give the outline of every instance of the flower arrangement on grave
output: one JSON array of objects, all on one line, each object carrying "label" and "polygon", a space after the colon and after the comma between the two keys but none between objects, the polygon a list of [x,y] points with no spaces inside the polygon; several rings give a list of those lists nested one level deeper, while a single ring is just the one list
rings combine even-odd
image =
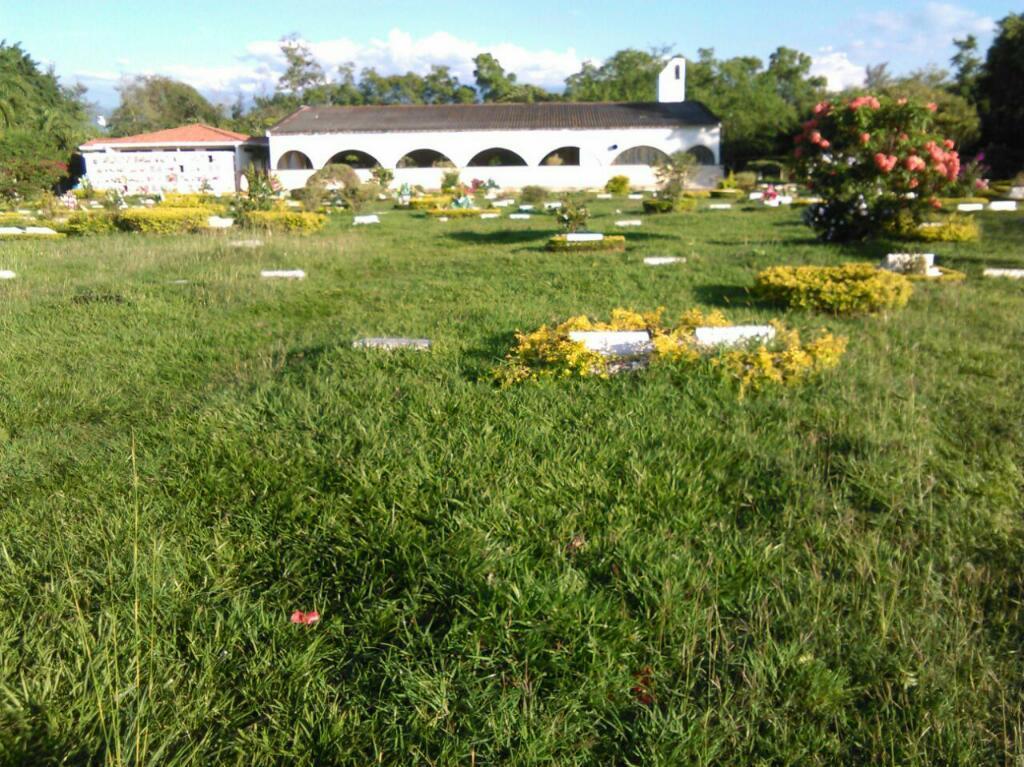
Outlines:
[{"label": "flower arrangement on grave", "polygon": [[[584,315],[572,317],[555,326],[544,325],[529,333],[517,332],[514,346],[494,372],[495,382],[504,387],[528,381],[559,380],[590,377],[607,378],[621,370],[633,370],[650,365],[670,365],[682,369],[709,369],[739,383],[739,396],[774,385],[794,385],[837,366],[846,350],[847,340],[823,330],[812,341],[803,342],[798,331],[788,329],[779,322],[771,322],[776,334],[769,340],[761,339],[746,346],[718,349],[697,344],[697,327],[726,327],[732,324],[718,309],[707,312],[695,307],[683,313],[673,326],[663,324],[664,307],[643,313],[624,308],[614,309],[608,322],[595,321]],[[626,359],[588,349],[584,343],[570,338],[573,331],[647,331],[651,343],[642,360]]]},{"label": "flower arrangement on grave", "polygon": [[572,197],[567,197],[562,199],[560,208],[556,209],[556,219],[563,230],[568,233],[575,233],[586,229],[586,225],[589,219],[589,211],[582,200]]},{"label": "flower arrangement on grave", "polygon": [[755,277],[755,292],[764,299],[792,308],[813,310],[838,314],[861,314],[901,308],[906,305],[914,289],[904,275],[879,269],[874,264],[856,263],[839,266],[775,266],[762,271]]},{"label": "flower arrangement on grave", "polygon": [[825,202],[807,207],[805,220],[825,240],[852,240],[882,234],[905,212],[920,224],[927,212],[940,207],[939,197],[955,187],[960,171],[960,158],[953,141],[940,135],[934,127],[935,104],[921,104],[906,98],[879,98],[867,95],[836,104],[826,101],[817,104],[795,140],[798,175]]}]

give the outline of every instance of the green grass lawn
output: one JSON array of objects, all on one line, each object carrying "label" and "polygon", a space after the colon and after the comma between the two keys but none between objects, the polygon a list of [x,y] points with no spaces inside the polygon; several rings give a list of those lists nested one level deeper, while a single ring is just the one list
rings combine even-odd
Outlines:
[{"label": "green grass lawn", "polygon": [[[343,216],[322,236],[271,238],[261,250],[231,249],[227,241],[244,235],[145,238],[138,236],[0,243],[0,268],[18,272],[0,293],[0,764],[694,765],[1022,765],[1024,751],[1024,283],[981,279],[982,266],[1024,266],[1024,215],[985,214],[980,244],[934,246],[940,264],[968,272],[964,285],[917,285],[908,309],[886,316],[843,319],[767,308],[747,298],[756,271],[769,265],[877,260],[909,244],[819,245],[792,210],[647,216],[625,254],[564,255],[543,252],[554,219],[432,222],[419,214],[387,211],[380,226],[351,229]],[[829,329],[850,338],[841,366],[808,385],[738,398],[736,386],[706,373],[664,369],[615,378],[495,388],[489,374],[521,331],[583,312],[604,319],[614,307],[721,308],[737,321],[783,318],[801,330]],[[383,353],[350,348],[364,334],[432,338],[432,352]],[[637,216],[639,203],[597,203],[593,228],[612,233],[615,219]],[[266,268],[304,268],[302,282],[260,281]],[[290,624],[295,609],[320,611],[315,627]],[[686,264],[649,268],[647,255],[685,256]]]}]

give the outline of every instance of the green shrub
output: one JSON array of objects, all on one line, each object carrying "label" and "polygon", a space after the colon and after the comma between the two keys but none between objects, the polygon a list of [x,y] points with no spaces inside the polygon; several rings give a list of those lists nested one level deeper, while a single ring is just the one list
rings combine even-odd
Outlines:
[{"label": "green shrub", "polygon": [[305,211],[278,211],[253,211],[246,214],[241,223],[247,227],[272,232],[281,232],[303,234],[318,232],[326,225],[327,217],[322,214]]},{"label": "green shrub", "polygon": [[913,290],[910,281],[903,275],[880,269],[872,264],[847,264],[833,267],[807,266],[777,266],[762,271],[756,276],[755,291],[763,298],[792,308],[809,309],[839,314],[871,313],[905,306]]},{"label": "green shrub", "polygon": [[166,208],[156,207],[151,209],[131,209],[121,212],[117,217],[117,224],[122,230],[149,234],[172,234],[198,231],[204,229],[210,214],[205,208]]},{"label": "green shrub", "polygon": [[585,229],[590,213],[582,200],[576,197],[563,198],[561,207],[555,210],[556,219],[565,232],[572,233]]},{"label": "green shrub", "polygon": [[686,196],[673,200],[655,198],[655,199],[645,198],[642,203],[644,212],[650,214],[692,211],[697,209],[698,205],[698,198]]},{"label": "green shrub", "polygon": [[736,187],[742,191],[749,191],[755,188],[758,182],[758,178],[756,173],[749,171],[744,171],[733,174],[733,179]]},{"label": "green shrub", "polygon": [[0,215],[0,227],[19,227],[36,226],[40,225],[40,221],[15,212],[2,212]]},{"label": "green shrub", "polygon": [[523,203],[536,205],[544,202],[547,196],[547,191],[542,187],[534,185],[527,185],[522,188],[520,192],[520,198]]},{"label": "green shrub", "polygon": [[630,186],[630,178],[624,175],[618,175],[609,179],[605,186],[605,191],[614,195],[621,196],[628,194]]},{"label": "green shrub", "polygon": [[61,229],[70,236],[82,236],[112,234],[118,231],[118,216],[107,212],[77,212],[70,217]]},{"label": "green shrub", "polygon": [[569,242],[566,235],[557,235],[549,240],[546,246],[547,251],[560,252],[580,252],[597,251],[620,252],[624,251],[626,247],[626,238],[621,235],[607,235],[601,240],[578,242]]},{"label": "green shrub", "polygon": [[979,240],[980,234],[980,228],[975,218],[971,216],[954,214],[939,222],[927,222],[917,227],[907,234],[903,235],[911,239],[927,242],[967,242]]}]

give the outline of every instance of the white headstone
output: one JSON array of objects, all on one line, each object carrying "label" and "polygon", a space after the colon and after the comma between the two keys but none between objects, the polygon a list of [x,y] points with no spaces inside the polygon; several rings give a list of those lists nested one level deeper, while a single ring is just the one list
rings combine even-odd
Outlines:
[{"label": "white headstone", "polygon": [[26,232],[20,228],[16,227],[0,227],[0,235],[22,235]]},{"label": "white headstone", "polygon": [[990,268],[986,268],[983,272],[983,276],[988,277],[995,278],[1024,279],[1024,269]]},{"label": "white headstone", "polygon": [[530,211],[534,210],[534,206],[531,204],[522,204],[518,207],[520,211]]},{"label": "white headstone", "polygon": [[280,279],[304,279],[306,275],[303,270],[261,270],[261,278]]},{"label": "white headstone", "polygon": [[1024,199],[1024,186],[1015,186],[1010,189],[1009,197],[1014,200],[1020,200]]},{"label": "white headstone", "polygon": [[651,349],[650,337],[648,331],[570,331],[569,336],[570,340],[583,343],[588,350],[597,352],[605,356],[634,356],[649,353]]},{"label": "white headstone", "polygon": [[650,266],[654,266],[667,265],[675,263],[685,263],[686,259],[678,257],[647,257],[643,259],[643,263]]},{"label": "white headstone", "polygon": [[990,202],[988,207],[990,211],[1010,212],[1017,210],[1017,202],[1013,200],[1007,201],[994,201]]},{"label": "white headstone", "polygon": [[636,227],[642,225],[642,220],[634,219],[630,220],[620,220],[615,222],[616,227]]},{"label": "white headstone", "polygon": [[960,212],[975,212],[984,210],[984,205],[980,203],[961,203],[957,205],[957,210]]},{"label": "white headstone", "polygon": [[508,218],[514,220],[527,220],[531,218],[531,215],[527,213],[515,213],[509,215]]},{"label": "white headstone", "polygon": [[779,198],[773,199],[767,199],[763,200],[763,205],[767,207],[777,208],[781,206],[781,202]]},{"label": "white headstone", "polygon": [[744,326],[710,327],[699,327],[695,329],[694,336],[696,343],[703,346],[731,346],[752,341],[768,341],[775,337],[775,328],[769,325],[746,325]]},{"label": "white headstone", "polygon": [[630,194],[628,195],[628,199],[633,200],[642,200],[643,198],[643,194],[639,194],[635,193],[634,194]]},{"label": "white headstone", "polygon": [[207,226],[210,228],[220,229],[225,228],[229,228],[233,226],[234,220],[233,218],[214,216],[210,216],[207,220]]},{"label": "white headstone", "polygon": [[375,214],[371,214],[367,215],[356,215],[353,220],[353,225],[362,225],[379,224],[380,222],[379,216]]},{"label": "white headstone", "polygon": [[613,195],[609,193],[598,193],[596,196],[597,199],[604,200],[612,199]]},{"label": "white headstone", "polygon": [[189,284],[189,281],[184,279],[177,279],[171,281],[170,284],[178,285],[182,285]]},{"label": "white headstone", "polygon": [[431,343],[430,339],[425,339],[398,337],[368,337],[353,341],[353,347],[366,349],[371,348],[388,350],[407,349],[418,350],[422,351],[429,350]]},{"label": "white headstone", "polygon": [[731,204],[725,203],[713,203],[708,206],[708,210],[729,210],[732,208]]},{"label": "white headstone", "polygon": [[562,203],[558,201],[554,202],[548,202],[544,204],[545,209],[550,210],[560,209],[562,207]]},{"label": "white headstone", "polygon": [[516,202],[512,199],[502,199],[493,201],[492,205],[496,208],[503,208],[512,206]]},{"label": "white headstone", "polygon": [[567,233],[566,238],[567,242],[592,242],[604,240],[604,234],[600,233]]},{"label": "white headstone", "polygon": [[890,271],[906,274],[927,274],[928,270],[934,266],[934,253],[891,253],[886,256],[884,268]]},{"label": "white headstone", "polygon": [[16,278],[16,272],[9,270],[0,270],[0,279],[8,280]]},{"label": "white headstone", "polygon": [[450,220],[449,217],[445,216],[441,216],[436,219],[438,221],[444,223],[442,222],[447,222]]},{"label": "white headstone", "polygon": [[260,247],[264,244],[261,240],[255,239],[250,240],[236,240],[229,243],[230,247],[241,248],[255,248]]},{"label": "white headstone", "polygon": [[494,213],[484,213],[480,214],[480,219],[495,219],[500,217],[500,214]]},{"label": "white headstone", "polygon": [[777,198],[779,205],[791,205],[793,201],[793,197],[789,195],[782,195]]},{"label": "white headstone", "polygon": [[762,200],[764,196],[763,192],[758,192],[750,192],[748,196],[748,200]]},{"label": "white headstone", "polygon": [[36,235],[54,236],[59,233],[48,227],[40,227],[32,226],[25,229],[25,234]]}]

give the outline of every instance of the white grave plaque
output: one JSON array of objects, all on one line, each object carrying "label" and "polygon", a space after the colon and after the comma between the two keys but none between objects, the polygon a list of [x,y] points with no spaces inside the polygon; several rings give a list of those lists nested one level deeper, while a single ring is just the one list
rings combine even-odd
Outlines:
[{"label": "white grave plaque", "polygon": [[531,204],[523,204],[519,206],[519,210],[522,211],[530,211],[534,210],[534,206]]},{"label": "white grave plaque", "polygon": [[207,227],[216,229],[229,228],[233,226],[234,220],[233,218],[214,216],[210,216],[207,220]]},{"label": "white grave plaque", "polygon": [[548,210],[554,210],[559,209],[563,206],[561,202],[548,202],[543,206]]},{"label": "white grave plaque", "polygon": [[409,349],[423,351],[429,350],[431,343],[430,339],[425,339],[398,337],[368,337],[353,341],[353,348],[372,348],[388,350]]},{"label": "white grave plaque", "polygon": [[642,225],[642,221],[637,219],[633,219],[631,220],[620,220],[615,222],[616,227],[637,227]]},{"label": "white grave plaque", "polygon": [[527,220],[531,218],[531,215],[527,213],[515,213],[509,215],[508,218],[514,220]]},{"label": "white grave plaque", "polygon": [[984,205],[980,203],[959,203],[956,209],[960,212],[975,212],[984,210]]},{"label": "white grave plaque", "polygon": [[15,227],[0,227],[0,235],[22,235],[25,233],[21,228]]},{"label": "white grave plaque", "polygon": [[380,222],[379,216],[375,214],[368,215],[356,215],[353,220],[353,225],[362,225],[379,224]]},{"label": "white grave plaque", "polygon": [[604,240],[604,234],[600,233],[570,233],[566,235],[566,242],[592,242]]},{"label": "white grave plaque", "polygon": [[494,213],[484,213],[480,214],[480,219],[495,219],[500,217],[500,214]]},{"label": "white grave plaque", "polygon": [[241,248],[257,248],[263,245],[262,240],[236,240],[229,243],[230,247]]},{"label": "white grave plaque", "polygon": [[713,203],[708,206],[708,210],[730,210],[732,206],[727,203]]},{"label": "white grave plaque", "polygon": [[633,356],[645,354],[651,351],[650,337],[648,331],[570,331],[569,336],[570,340],[583,343],[588,350],[597,352],[605,356]]},{"label": "white grave plaque", "polygon": [[647,257],[643,259],[643,263],[650,266],[654,266],[667,265],[675,263],[684,263],[686,258],[674,257]]},{"label": "white grave plaque", "polygon": [[988,206],[990,211],[1006,212],[1017,211],[1017,202],[1013,200],[1008,201],[991,201]]},{"label": "white grave plaque", "polygon": [[303,270],[265,270],[261,271],[261,278],[276,279],[304,279],[306,275]]},{"label": "white grave plaque", "polygon": [[437,217],[437,221],[442,222],[442,223],[450,221],[449,217],[445,216]]},{"label": "white grave plaque", "polygon": [[760,341],[768,341],[775,337],[775,328],[769,325],[746,325],[744,326],[710,327],[699,327],[695,329],[694,334],[696,344],[704,346],[731,346],[755,340]]},{"label": "white grave plaque", "polygon": [[597,199],[602,200],[608,200],[613,198],[612,194],[608,193],[598,193],[596,196]]},{"label": "white grave plaque", "polygon": [[494,200],[492,204],[494,208],[503,208],[513,206],[515,201],[511,199]]},{"label": "white grave plaque", "polygon": [[30,226],[25,229],[25,234],[36,235],[56,236],[58,233],[50,227],[44,227]]},{"label": "white grave plaque", "polygon": [[644,199],[642,194],[637,194],[633,193],[635,194],[630,194],[628,195],[628,199],[633,200],[640,200]]},{"label": "white grave plaque", "polygon": [[748,200],[762,200],[764,196],[763,192],[750,192],[748,196]]},{"label": "white grave plaque", "polygon": [[0,270],[0,279],[8,280],[16,278],[16,272],[9,270]]},{"label": "white grave plaque", "polygon": [[1024,279],[1024,269],[990,268],[986,268],[983,272],[983,276],[988,277],[995,278]]}]

